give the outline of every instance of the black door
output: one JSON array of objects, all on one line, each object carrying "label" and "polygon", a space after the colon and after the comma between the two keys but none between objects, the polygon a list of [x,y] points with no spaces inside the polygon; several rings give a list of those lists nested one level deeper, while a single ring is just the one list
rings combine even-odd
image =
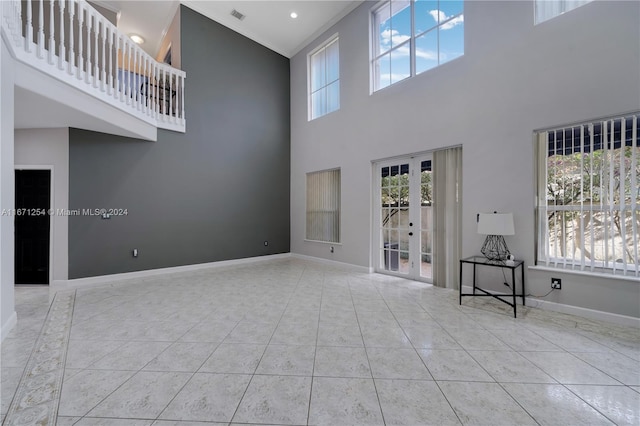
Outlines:
[{"label": "black door", "polygon": [[50,206],[50,196],[51,174],[50,170],[16,170],[15,181],[15,209],[15,284],[49,284],[49,255],[50,233],[50,217],[48,213]]}]

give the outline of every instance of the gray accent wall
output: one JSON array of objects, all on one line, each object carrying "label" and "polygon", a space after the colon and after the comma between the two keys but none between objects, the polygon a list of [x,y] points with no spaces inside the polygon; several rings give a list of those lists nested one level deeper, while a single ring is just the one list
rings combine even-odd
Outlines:
[{"label": "gray accent wall", "polygon": [[[157,143],[75,129],[69,129],[69,206],[71,210],[103,208],[127,209],[127,216],[112,216],[108,221],[95,216],[73,216],[69,218],[69,279],[235,259],[289,252],[290,230],[290,121],[289,60],[274,52],[181,5],[181,66],[187,73],[185,94],[187,129],[185,134],[159,130]],[[131,256],[134,248],[138,250],[138,258]]]}]

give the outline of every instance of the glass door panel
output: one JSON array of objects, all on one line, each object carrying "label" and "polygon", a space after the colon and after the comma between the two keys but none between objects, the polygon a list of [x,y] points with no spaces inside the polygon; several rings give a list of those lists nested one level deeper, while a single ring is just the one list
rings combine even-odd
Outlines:
[{"label": "glass door panel", "polygon": [[376,184],[379,197],[376,201],[377,206],[375,214],[377,263],[376,270],[431,282],[432,240],[431,210],[432,198],[432,182],[430,157],[419,158],[407,158],[403,161],[380,163],[376,165]]},{"label": "glass door panel", "polygon": [[386,271],[407,275],[409,271],[408,267],[409,257],[409,242],[408,235],[410,201],[409,196],[409,163],[402,163],[377,168],[379,172],[380,192],[381,196],[380,203],[380,219],[379,226],[381,238],[379,247],[380,253],[379,268]]}]

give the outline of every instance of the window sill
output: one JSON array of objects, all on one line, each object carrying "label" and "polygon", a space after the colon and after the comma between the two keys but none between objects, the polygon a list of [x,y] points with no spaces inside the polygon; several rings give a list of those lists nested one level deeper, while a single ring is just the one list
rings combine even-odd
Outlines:
[{"label": "window sill", "polygon": [[316,240],[304,239],[305,242],[316,243],[331,245],[338,246],[342,246],[342,243],[338,242],[331,242]]},{"label": "window sill", "polygon": [[535,265],[537,266],[528,266],[528,270],[548,272],[562,273],[585,276],[596,278],[606,279],[627,281],[636,282],[640,283],[640,277],[633,276],[627,275],[617,275],[606,273],[595,272],[570,269],[561,267],[555,267],[541,266]]}]

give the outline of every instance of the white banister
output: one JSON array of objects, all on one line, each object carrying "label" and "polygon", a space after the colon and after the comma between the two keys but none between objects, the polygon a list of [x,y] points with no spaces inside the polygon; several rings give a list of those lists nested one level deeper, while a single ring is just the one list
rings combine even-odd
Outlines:
[{"label": "white banister", "polygon": [[[92,84],[94,88],[98,88],[99,74],[99,63],[98,59],[99,55],[99,37],[100,33],[99,28],[100,28],[100,24],[98,20],[98,12],[92,12],[93,27],[94,29],[93,33],[94,41],[94,56],[93,65],[94,63]],[[102,65],[103,69],[105,65],[103,59]]]},{"label": "white banister", "polygon": [[185,82],[186,74],[183,73],[181,76],[182,81],[181,90],[180,89],[181,95],[181,112],[180,116],[182,125],[186,124],[185,123],[185,98],[184,100],[185,92],[184,88],[185,86]]},{"label": "white banister", "polygon": [[37,48],[37,52],[38,58],[43,58],[43,53],[45,49],[44,38],[44,0],[38,0],[38,9],[39,12],[38,17],[38,27]]},{"label": "white banister", "polygon": [[25,38],[25,49],[27,52],[31,52],[31,45],[33,41],[32,12],[32,0],[26,0],[26,12],[25,33],[26,37]]},{"label": "white banister", "polygon": [[55,50],[54,31],[55,27],[54,10],[55,1],[51,0],[49,3],[49,29],[48,52],[48,64],[53,65],[54,63],[53,58],[55,54]]},{"label": "white banister", "polygon": [[[155,60],[99,13],[85,0],[52,0],[48,1],[42,0],[0,0],[2,17],[0,25],[13,57],[106,102],[146,121],[150,121],[159,127],[180,131],[185,130],[185,73]],[[33,26],[34,14],[36,14],[37,28]]]},{"label": "white banister", "polygon": [[[107,43],[106,38],[106,28],[104,24],[105,23],[101,23],[101,34],[102,54],[101,58],[102,64],[102,69],[99,71],[101,72],[100,79],[100,88],[103,93],[105,90],[105,84],[107,80],[106,75],[106,69],[107,65],[106,58]],[[97,75],[97,70],[96,73]]]},{"label": "white banister", "polygon": [[68,7],[69,13],[69,20],[70,24],[69,29],[69,52],[68,73],[72,74],[75,67],[74,40],[74,30],[73,32],[74,27],[75,7],[75,0],[71,0]]},{"label": "white banister", "polygon": [[[133,57],[133,69],[132,78],[134,79],[134,83],[132,86],[132,98],[134,102],[136,109],[140,110],[139,93],[139,89],[140,85],[135,80],[136,76],[140,75],[138,68],[138,55],[136,50],[134,49],[132,53]],[[140,78],[137,79],[140,80]]]},{"label": "white banister", "polygon": [[[109,32],[109,49],[110,53],[109,68],[109,79],[108,83],[109,90],[109,94],[116,98],[117,88],[117,82],[115,78],[117,74],[116,73],[116,67],[115,63],[114,58],[114,52],[117,52],[117,37],[113,30],[109,27],[107,27]],[[117,62],[117,53],[115,59]]]},{"label": "white banister", "polygon": [[[78,21],[78,36],[77,69],[77,78],[82,80],[83,76],[84,67],[83,50],[83,42],[84,36],[83,32],[84,22],[84,12],[83,8],[81,4],[79,4],[77,17]],[[73,32],[73,24],[71,27]]]},{"label": "white banister", "polygon": [[125,48],[125,54],[127,59],[126,66],[125,71],[126,69],[126,79],[128,83],[125,86],[126,90],[125,93],[126,101],[127,105],[131,105],[132,101],[133,72],[131,72],[132,64],[131,50],[133,49],[132,42],[129,42],[130,38],[124,38]]},{"label": "white banister", "polygon": [[58,65],[59,69],[63,69],[66,58],[65,39],[64,22],[65,0],[59,0],[59,35],[60,39],[59,44],[59,52]]}]

